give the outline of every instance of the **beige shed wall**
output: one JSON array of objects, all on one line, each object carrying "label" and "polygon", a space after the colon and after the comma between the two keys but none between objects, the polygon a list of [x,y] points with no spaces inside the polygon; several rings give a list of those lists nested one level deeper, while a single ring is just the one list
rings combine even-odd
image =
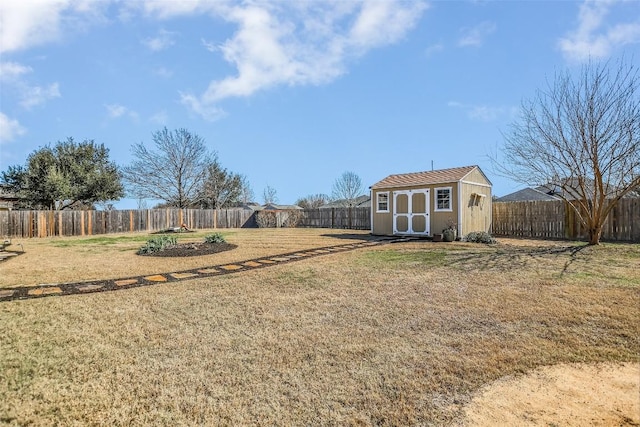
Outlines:
[{"label": "beige shed wall", "polygon": [[[472,184],[461,182],[462,204],[462,221],[459,228],[460,237],[474,231],[481,231],[490,232],[492,217],[492,198],[491,187],[484,185]],[[484,195],[484,197],[473,196],[475,194]]]},{"label": "beige shed wall", "polygon": [[[429,189],[429,199],[430,237],[435,233],[440,233],[443,228],[446,228],[449,220],[458,224],[458,183],[444,183],[439,185],[405,187],[385,189],[372,190],[372,234],[377,235],[393,235],[393,213],[395,210],[393,192],[398,191]],[[435,188],[451,187],[452,191],[452,210],[444,212],[439,211],[435,212]],[[389,196],[389,213],[377,213],[377,194],[381,192],[388,192]]]},{"label": "beige shed wall", "polygon": [[[458,182],[452,183],[443,183],[429,187],[431,188],[431,236],[436,233],[442,233],[442,230],[448,227],[450,223],[455,224],[459,223],[458,216],[459,211],[458,206]],[[436,195],[435,188],[447,188],[449,187],[452,189],[452,211],[435,211],[436,201]]]},{"label": "beige shed wall", "polygon": [[[377,235],[393,235],[393,209],[392,190],[373,190],[371,199],[372,213],[372,234]],[[381,192],[388,192],[389,196],[389,212],[385,213],[378,213],[377,210],[378,205],[377,200],[377,194]]]}]

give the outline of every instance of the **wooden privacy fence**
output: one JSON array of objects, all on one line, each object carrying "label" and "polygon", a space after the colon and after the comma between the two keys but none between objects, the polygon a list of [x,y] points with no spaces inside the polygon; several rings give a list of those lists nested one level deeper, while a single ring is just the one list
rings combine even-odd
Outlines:
[{"label": "wooden privacy fence", "polygon": [[366,230],[371,229],[371,209],[368,207],[358,207],[348,208],[309,209],[304,209],[302,217],[298,226],[303,227],[332,228],[341,228]]},{"label": "wooden privacy fence", "polygon": [[[579,218],[573,209],[564,200],[552,201],[493,202],[492,235],[501,236],[546,238],[580,240],[588,238],[588,231],[581,226]],[[601,238],[610,241],[627,241],[640,242],[640,198],[620,199],[605,221]]]},{"label": "wooden privacy fence", "polygon": [[18,238],[60,236],[80,236],[127,232],[138,232],[142,231],[153,232],[172,227],[179,227],[184,223],[189,228],[201,229],[208,228],[237,228],[253,226],[253,211],[245,209],[230,209],[208,210],[186,209],[150,209],[148,210],[77,211],[0,211],[0,237],[14,237]]},{"label": "wooden privacy fence", "polygon": [[[255,212],[249,209],[232,208],[215,210],[181,209],[126,210],[118,211],[0,211],[0,238],[17,238],[59,236],[80,236],[127,232],[152,232],[185,224],[192,229],[257,227]],[[493,202],[493,212],[492,235],[501,236],[564,239],[587,239],[587,232],[580,225],[577,215],[562,201],[534,201],[530,202]],[[298,227],[339,228],[369,230],[371,226],[371,208],[353,208],[309,209],[301,211]],[[621,199],[605,221],[602,240],[640,242],[640,198]]]},{"label": "wooden privacy fence", "polygon": [[[23,238],[57,236],[82,236],[129,232],[154,232],[173,227],[180,227],[183,223],[192,229],[257,227],[256,211],[240,208],[231,208],[227,209],[160,209],[138,210],[82,211],[0,211],[0,237]],[[337,228],[370,229],[370,208],[334,208],[305,210],[301,212],[299,226],[304,227]],[[288,212],[274,212],[275,216]]]}]

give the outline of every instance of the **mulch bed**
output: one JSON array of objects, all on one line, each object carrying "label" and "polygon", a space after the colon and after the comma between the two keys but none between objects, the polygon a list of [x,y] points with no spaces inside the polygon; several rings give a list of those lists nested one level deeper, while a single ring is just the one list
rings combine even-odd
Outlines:
[{"label": "mulch bed", "polygon": [[183,243],[170,246],[161,251],[147,254],[138,254],[141,256],[168,257],[186,257],[208,255],[231,250],[237,248],[237,245],[226,243],[214,243],[196,242],[194,243]]}]

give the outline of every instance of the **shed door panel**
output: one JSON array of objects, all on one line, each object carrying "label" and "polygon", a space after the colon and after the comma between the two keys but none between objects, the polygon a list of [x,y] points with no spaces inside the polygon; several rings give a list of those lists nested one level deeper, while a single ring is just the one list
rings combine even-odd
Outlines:
[{"label": "shed door panel", "polygon": [[421,233],[419,234],[425,233],[426,229],[427,229],[426,224],[426,218],[420,215],[416,215],[412,217],[412,231],[415,233]]},{"label": "shed door panel", "polygon": [[393,230],[394,234],[406,234],[429,235],[429,189],[421,189],[419,190],[402,190],[393,192]]},{"label": "shed door panel", "polygon": [[404,234],[409,233],[410,228],[409,227],[409,220],[407,216],[405,215],[400,215],[396,220],[394,225],[396,234],[399,233]]},{"label": "shed door panel", "polygon": [[409,212],[409,195],[400,193],[396,196],[394,204],[395,213],[400,214],[408,214]]}]

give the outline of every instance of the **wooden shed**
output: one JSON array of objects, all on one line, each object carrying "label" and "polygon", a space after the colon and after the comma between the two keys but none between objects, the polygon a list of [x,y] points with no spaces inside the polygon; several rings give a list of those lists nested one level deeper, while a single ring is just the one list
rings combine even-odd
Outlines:
[{"label": "wooden shed", "polygon": [[373,235],[401,235],[432,236],[440,233],[452,224],[457,230],[458,236],[463,236],[473,231],[490,231],[492,210],[492,184],[479,167],[474,165],[454,168],[421,172],[390,175],[370,187],[372,204],[371,215],[371,230]]}]

